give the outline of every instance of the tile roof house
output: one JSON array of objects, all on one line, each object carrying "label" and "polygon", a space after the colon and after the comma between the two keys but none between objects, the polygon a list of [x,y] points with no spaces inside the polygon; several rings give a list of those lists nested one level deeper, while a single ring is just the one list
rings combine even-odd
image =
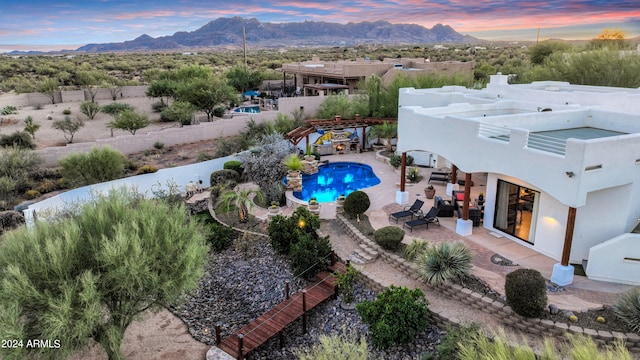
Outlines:
[{"label": "tile roof house", "polygon": [[[551,280],[561,286],[573,282],[573,264],[583,265],[590,279],[640,285],[640,89],[587,86],[549,81],[515,85],[508,84],[508,77],[499,73],[493,76],[485,89],[473,90],[457,86],[429,89],[400,89],[397,152],[425,151],[467,173],[487,173],[483,227],[559,261],[554,267]],[[459,220],[459,233],[469,234],[472,230],[467,220]]]}]

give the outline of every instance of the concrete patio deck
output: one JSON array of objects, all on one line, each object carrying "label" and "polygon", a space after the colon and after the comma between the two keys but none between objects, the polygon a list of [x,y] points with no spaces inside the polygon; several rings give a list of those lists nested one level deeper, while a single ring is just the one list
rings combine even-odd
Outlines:
[{"label": "concrete patio deck", "polygon": [[[405,236],[404,242],[408,244],[417,239],[436,243],[444,241],[464,241],[475,253],[473,273],[485,281],[495,290],[504,295],[505,275],[519,267],[537,269],[545,278],[550,279],[553,264],[558,262],[531,249],[523,243],[519,243],[495,233],[483,227],[474,227],[471,236],[460,236],[455,232],[457,217],[439,219],[441,226],[431,225],[428,229],[424,227],[417,228]],[[370,223],[375,229],[390,225],[402,227],[402,220],[397,223],[389,221],[389,214],[402,209],[404,205],[395,204],[396,192],[399,188],[399,172],[378,158],[373,151],[364,153],[323,156],[322,160],[337,161],[350,161],[364,163],[370,165],[381,180],[381,184],[362,190],[370,196],[371,205],[367,213]],[[615,303],[619,294],[631,287],[626,285],[590,280],[583,276],[575,276],[573,283],[549,295],[549,302],[563,309],[576,310],[592,309]],[[425,198],[424,192],[430,172],[434,170],[430,168],[419,168],[424,179],[416,184],[407,184],[406,190],[410,193],[408,204],[412,204],[416,198],[425,201],[424,211],[432,207],[432,201]],[[476,198],[480,192],[486,192],[484,174],[472,174],[474,184],[471,188],[471,199]],[[326,219],[335,218],[336,208],[335,203],[322,203],[321,218]],[[504,266],[493,263],[491,259],[495,253],[521,266]],[[432,183],[437,194],[446,199],[446,184]],[[292,208],[284,208],[281,213],[285,215],[291,213]],[[258,209],[255,216],[265,216]],[[389,273],[390,277],[396,276]]]}]

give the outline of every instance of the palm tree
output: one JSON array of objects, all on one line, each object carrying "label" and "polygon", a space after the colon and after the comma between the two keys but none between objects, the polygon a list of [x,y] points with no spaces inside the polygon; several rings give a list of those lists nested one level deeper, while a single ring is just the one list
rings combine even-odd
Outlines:
[{"label": "palm tree", "polygon": [[387,151],[391,151],[391,139],[397,137],[397,123],[390,123],[386,121],[382,124],[376,125],[370,128],[368,136],[371,138],[385,139],[387,148]]},{"label": "palm tree", "polygon": [[234,190],[230,190],[222,195],[219,202],[228,212],[232,206],[238,209],[239,221],[243,223],[248,221],[249,214],[255,205],[253,201],[253,195],[257,196],[259,200],[262,199],[262,193],[257,189],[243,189],[238,191]]}]

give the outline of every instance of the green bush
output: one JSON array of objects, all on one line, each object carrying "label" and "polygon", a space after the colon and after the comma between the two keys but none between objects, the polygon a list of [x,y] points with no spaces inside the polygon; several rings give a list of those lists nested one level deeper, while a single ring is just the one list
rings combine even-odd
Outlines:
[{"label": "green bush", "polygon": [[331,251],[331,245],[328,236],[324,237],[318,237],[313,233],[305,233],[300,235],[297,242],[291,245],[290,254],[290,258],[291,266],[296,277],[301,276],[308,279],[313,279],[317,273],[325,269],[327,261],[327,256]]},{"label": "green bush", "polygon": [[218,170],[211,173],[210,178],[210,186],[214,186],[218,184],[223,184],[231,181],[237,183],[240,177],[236,171],[227,169]]},{"label": "green bush", "polygon": [[376,243],[385,249],[393,251],[398,250],[403,239],[405,234],[404,230],[398,227],[392,226],[387,226],[374,231],[374,239]]},{"label": "green bush", "polygon": [[[163,110],[167,108],[167,105],[165,103],[161,102],[154,102],[151,106],[152,110],[159,113],[163,112]],[[172,121],[167,119],[161,117],[161,120],[164,121]]]},{"label": "green bush", "polygon": [[120,103],[114,102],[109,104],[102,107],[101,110],[102,112],[113,116],[125,111],[129,110],[133,111],[134,109],[132,106],[126,103]]},{"label": "green bush", "polygon": [[71,110],[68,108],[66,108],[61,112],[65,115],[69,115],[71,114]]},{"label": "green bush", "polygon": [[17,113],[17,108],[13,106],[5,106],[0,112],[1,115],[9,115]]},{"label": "green bush", "polygon": [[[389,161],[390,165],[394,168],[396,168],[400,167],[401,163],[401,156],[399,155],[392,155]],[[411,155],[407,155],[406,158],[406,166],[410,166],[413,165],[414,159]]]},{"label": "green bush", "polygon": [[158,150],[162,150],[164,148],[165,144],[160,141],[156,141],[155,143],[154,141],[153,147]]},{"label": "green bush", "polygon": [[405,287],[398,287],[391,285],[388,289],[378,295],[374,301],[363,301],[355,307],[364,322],[369,325],[369,329],[374,346],[384,349],[398,343],[406,343],[412,341],[418,333],[424,330],[429,324],[427,318],[429,312],[428,307],[428,302],[420,289],[409,290]]},{"label": "green bush", "polygon": [[210,245],[211,249],[217,252],[223,251],[229,247],[233,242],[234,238],[236,238],[236,234],[233,228],[220,224],[214,221],[211,221],[206,224],[206,232],[205,234],[207,241]]},{"label": "green bush", "polygon": [[35,143],[33,142],[32,137],[28,132],[24,131],[16,131],[9,135],[0,135],[0,147],[16,147],[24,149],[35,149],[36,147]]},{"label": "green bush", "polygon": [[509,306],[518,314],[530,318],[539,317],[543,312],[547,304],[546,281],[538,271],[533,269],[518,269],[506,275],[505,288],[505,293]]},{"label": "green bush", "polygon": [[291,250],[291,246],[299,241],[300,236],[309,233],[315,234],[320,225],[320,221],[318,216],[311,213],[304,207],[298,207],[291,216],[287,217],[279,215],[274,216],[268,227],[268,231],[274,251],[279,254],[289,254]]},{"label": "green bush", "polygon": [[119,151],[107,146],[103,147],[93,147],[89,153],[78,153],[69,155],[59,160],[59,164],[62,168],[61,173],[63,177],[75,185],[81,186],[118,179],[124,176],[126,157]]},{"label": "green bush", "polygon": [[620,318],[635,332],[640,333],[640,287],[634,287],[623,293],[614,306],[614,313]]},{"label": "green bush", "polygon": [[213,110],[213,115],[216,117],[221,118],[223,117],[225,112],[225,108],[223,107],[218,107]]},{"label": "green bush", "polygon": [[158,168],[155,166],[146,164],[148,165],[146,165],[141,166],[138,170],[138,174],[143,174],[154,173],[158,171]]},{"label": "green bush", "polygon": [[370,205],[370,200],[368,196],[365,192],[361,191],[354,191],[347,196],[343,205],[344,211],[352,216],[358,216],[362,214],[367,211]]},{"label": "green bush", "polygon": [[419,255],[423,253],[428,249],[429,245],[428,241],[422,241],[414,239],[411,244],[407,245],[404,251],[404,256],[407,260],[412,261],[416,260]]},{"label": "green bush", "polygon": [[175,101],[171,106],[164,108],[161,112],[161,119],[166,122],[175,121],[183,125],[190,125],[192,121],[193,115],[195,109],[193,105],[187,102]]},{"label": "green bush", "polygon": [[338,290],[343,296],[343,301],[347,303],[351,303],[355,300],[354,291],[354,287],[355,283],[360,277],[360,272],[353,266],[348,266],[344,273],[337,273],[337,284]]},{"label": "green bush", "polygon": [[241,176],[244,170],[242,161],[238,160],[231,160],[226,162],[223,165],[223,169],[227,169],[236,171]]},{"label": "green bush", "polygon": [[460,280],[469,274],[471,270],[472,253],[463,242],[444,242],[436,246],[428,247],[425,252],[419,254],[416,261],[419,273],[426,282],[430,284],[441,284],[453,281]]}]

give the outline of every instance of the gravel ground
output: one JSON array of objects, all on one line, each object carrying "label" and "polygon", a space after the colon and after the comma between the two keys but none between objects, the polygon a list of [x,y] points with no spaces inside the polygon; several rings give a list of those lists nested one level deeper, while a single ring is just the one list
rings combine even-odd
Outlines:
[{"label": "gravel ground", "polygon": [[[194,338],[209,345],[215,345],[215,335],[213,331],[216,324],[221,324],[221,337],[226,337],[261,315],[281,301],[284,296],[284,283],[290,280],[292,293],[307,285],[303,280],[294,279],[285,257],[275,255],[268,241],[261,240],[257,244],[252,256],[246,257],[238,253],[232,248],[213,255],[206,269],[207,273],[198,291],[179,307],[169,309],[187,324]],[[371,345],[367,325],[362,322],[355,309],[343,309],[340,295],[336,300],[330,300],[320,305],[310,312],[307,334],[303,334],[300,319],[284,330],[284,346],[280,348],[280,343],[277,336],[254,352],[253,359],[292,359],[296,349],[308,348],[317,343],[319,335],[328,334],[341,334],[347,329],[348,334],[357,338],[363,335]],[[375,359],[415,359],[434,350],[442,334],[436,327],[430,327],[418,335],[414,342],[382,351],[369,346],[371,357]],[[375,299],[376,293],[368,289],[360,282],[355,290],[356,302]]]}]

